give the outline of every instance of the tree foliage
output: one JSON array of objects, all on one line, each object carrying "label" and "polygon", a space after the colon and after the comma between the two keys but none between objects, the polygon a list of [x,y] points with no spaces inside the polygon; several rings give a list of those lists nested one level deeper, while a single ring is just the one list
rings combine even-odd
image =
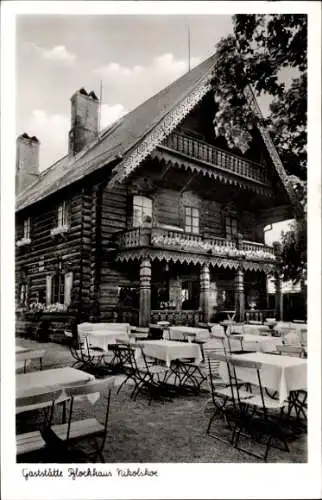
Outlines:
[{"label": "tree foliage", "polygon": [[303,216],[293,221],[287,231],[282,232],[281,245],[281,270],[284,281],[292,280],[294,284],[300,282],[303,289],[303,285],[307,278],[307,225],[306,221],[307,207],[307,183],[292,175],[289,180],[293,183],[293,188],[297,194],[303,208]]},{"label": "tree foliage", "polygon": [[[285,167],[287,173],[296,175],[302,179],[306,178],[307,67],[307,15],[258,15],[237,15],[233,17],[234,33],[222,39],[217,46],[217,62],[213,77],[214,96],[218,106],[215,121],[215,133],[224,137],[231,148],[236,148],[245,153],[250,146],[252,139],[251,131],[256,121],[245,99],[244,90],[247,85],[251,85],[257,97],[267,93],[272,99],[269,116],[265,120]],[[287,86],[285,80],[291,76],[291,80]]]}]

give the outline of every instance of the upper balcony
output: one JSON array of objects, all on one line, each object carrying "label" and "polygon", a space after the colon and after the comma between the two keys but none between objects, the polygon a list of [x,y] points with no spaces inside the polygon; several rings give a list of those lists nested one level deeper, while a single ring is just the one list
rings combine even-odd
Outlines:
[{"label": "upper balcony", "polygon": [[141,248],[157,248],[190,253],[215,255],[224,257],[241,258],[252,260],[267,261],[275,261],[276,257],[273,248],[260,243],[242,240],[236,242],[220,237],[206,237],[201,235],[186,233],[182,230],[171,230],[160,227],[139,227],[128,230],[117,235],[117,244],[120,251]]},{"label": "upper balcony", "polygon": [[171,133],[159,148],[174,151],[191,159],[192,158],[198,160],[208,166],[214,167],[219,170],[233,174],[241,178],[263,185],[270,185],[267,175],[266,168],[262,165],[240,157],[236,155],[220,149],[203,141],[180,134],[176,133]]}]

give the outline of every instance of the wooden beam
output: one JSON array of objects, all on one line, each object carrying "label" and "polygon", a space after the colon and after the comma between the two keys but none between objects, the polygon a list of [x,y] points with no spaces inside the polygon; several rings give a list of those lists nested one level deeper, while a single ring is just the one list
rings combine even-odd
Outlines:
[{"label": "wooden beam", "polygon": [[193,173],[190,177],[186,183],[180,191],[180,195],[181,194],[185,191],[186,191],[188,186],[190,185],[192,181],[195,177],[195,173]]}]

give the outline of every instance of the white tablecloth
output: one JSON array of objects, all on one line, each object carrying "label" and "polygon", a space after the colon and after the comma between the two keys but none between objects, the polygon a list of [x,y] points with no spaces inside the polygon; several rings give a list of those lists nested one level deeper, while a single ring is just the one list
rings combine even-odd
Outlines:
[{"label": "white tablecloth", "polygon": [[[188,340],[194,338],[195,340],[204,341],[208,340],[210,336],[210,332],[206,329],[193,327],[179,326],[174,326],[169,328],[169,332],[165,329],[164,336],[165,339],[169,338],[172,340],[182,340],[186,339]],[[170,338],[169,336],[170,333]]]},{"label": "white tablecloth", "polygon": [[143,346],[144,354],[149,357],[164,361],[169,368],[172,361],[177,359],[190,358],[194,359],[194,364],[199,364],[202,360],[202,356],[200,348],[198,344],[192,343],[188,343],[166,340],[153,340],[149,341],[144,341],[139,343]]},{"label": "white tablecloth", "polygon": [[[71,367],[64,367],[62,368],[58,368],[33,372],[24,374],[16,375],[16,398],[20,397],[34,395],[57,389],[63,389],[70,386],[80,385],[95,379],[93,375],[80,370],[75,369]],[[16,407],[16,413],[20,413],[27,410],[32,410],[31,406],[26,407]],[[99,396],[92,394],[88,396],[88,401],[95,402]],[[64,394],[58,399],[64,400]]]},{"label": "white tablecloth", "polygon": [[92,346],[99,347],[108,350],[108,345],[117,344],[116,339],[122,340],[128,342],[130,339],[128,333],[122,333],[103,331],[92,332],[92,333],[88,334],[88,344]]},{"label": "white tablecloth", "polygon": [[276,345],[282,345],[282,337],[263,336],[254,334],[242,334],[243,340],[243,346],[245,350],[250,350],[266,352],[272,352],[276,351]]},{"label": "white tablecloth", "polygon": [[[278,392],[280,402],[285,401],[288,397],[290,391],[301,390],[306,390],[307,386],[307,360],[295,357],[281,355],[277,355],[259,352],[246,354],[234,355],[232,357],[263,363],[260,373],[262,385],[268,389]],[[236,374],[239,379],[243,381],[258,385],[257,372],[255,369],[240,367],[236,367]],[[227,373],[223,364],[221,375],[224,379],[227,379]]]},{"label": "white tablecloth", "polygon": [[[251,351],[272,352],[276,351],[276,345],[282,345],[282,338],[269,336],[265,336],[249,334],[238,336],[240,335],[233,335],[229,337],[230,343],[230,347],[232,352],[241,350],[242,347],[246,351]],[[222,341],[212,338],[210,338],[204,345],[204,349],[222,349]],[[226,337],[222,335],[225,341],[225,346],[227,350],[229,350],[228,341]],[[244,338],[241,347],[240,337]]]}]

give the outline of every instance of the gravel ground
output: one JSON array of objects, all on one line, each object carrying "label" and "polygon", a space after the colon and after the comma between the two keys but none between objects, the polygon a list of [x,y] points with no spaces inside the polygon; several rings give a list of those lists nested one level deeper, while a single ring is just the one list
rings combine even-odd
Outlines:
[{"label": "gravel ground", "polygon": [[[206,436],[206,430],[212,409],[205,410],[209,394],[203,392],[198,395],[188,394],[175,395],[171,401],[153,400],[150,406],[146,395],[140,395],[135,402],[129,398],[132,388],[127,383],[117,395],[114,388],[112,392],[107,436],[103,455],[105,462],[118,463],[176,462],[181,463],[251,463],[261,461],[235,449],[231,446]],[[307,459],[307,444],[306,433],[289,442],[290,453],[271,448],[267,462],[278,463],[305,463]],[[73,361],[67,346],[51,343],[41,344],[47,350],[43,369],[72,365]],[[79,402],[75,408],[74,420],[96,415],[97,420],[104,422],[106,404],[104,394],[95,405],[85,402]],[[79,463],[88,461],[82,453],[62,454],[57,452],[54,457],[38,453],[23,460],[25,462],[65,462]],[[41,415],[29,412],[17,417],[17,432],[34,430],[36,423],[41,424]],[[219,416],[213,424],[217,434],[226,435],[227,429]],[[28,347],[41,345],[29,340],[18,338],[17,344]],[[252,449],[262,453],[262,447],[255,444]],[[55,420],[60,422],[61,412],[56,411]],[[37,363],[29,369],[38,369]],[[122,375],[117,379],[119,384],[123,379]],[[88,450],[87,443],[84,450]]]}]

